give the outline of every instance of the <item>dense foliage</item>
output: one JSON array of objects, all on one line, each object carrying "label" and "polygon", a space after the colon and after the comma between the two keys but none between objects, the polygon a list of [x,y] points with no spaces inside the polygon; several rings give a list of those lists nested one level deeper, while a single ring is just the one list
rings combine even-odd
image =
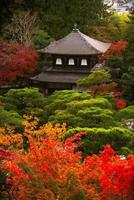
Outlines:
[{"label": "dense foliage", "polygon": [[134,137],[133,132],[124,128],[114,127],[110,129],[98,128],[82,128],[76,127],[78,128],[75,128],[68,130],[64,137],[67,138],[73,136],[75,137],[75,134],[79,132],[85,133],[82,137],[81,144],[78,149],[82,151],[84,157],[88,155],[92,155],[93,153],[97,153],[102,149],[103,149],[106,144],[110,144],[113,149],[120,154],[125,155],[127,155],[134,152]]},{"label": "dense foliage", "polygon": [[[87,156],[82,163],[81,152],[74,153],[75,148],[79,146],[83,133],[78,133],[72,138],[66,140],[64,145],[51,135],[44,139],[41,143],[37,143],[29,136],[29,142],[30,144],[29,151],[24,154],[22,151],[10,152],[1,148],[0,149],[1,166],[2,170],[8,172],[8,176],[5,183],[3,178],[3,182],[2,195],[6,197],[7,195],[11,198],[21,200],[31,199],[36,198],[37,200],[41,199],[48,200],[59,199],[74,200],[78,199],[85,200],[108,200],[106,199],[112,200],[116,199],[121,200],[122,198],[126,200],[132,200],[134,183],[134,173],[133,169],[134,165],[134,157],[130,156],[126,159],[121,159],[109,145],[106,145],[104,150],[98,155]],[[72,143],[77,140],[77,144]]]},{"label": "dense foliage", "polygon": [[13,110],[20,114],[21,115],[33,113],[37,113],[42,109],[44,108],[45,102],[44,96],[41,94],[37,88],[25,88],[21,89],[11,89],[6,93],[2,96],[1,95],[1,100],[3,103],[4,108],[7,110]]},{"label": "dense foliage", "polygon": [[[0,137],[0,175],[1,179],[0,186],[0,198],[4,200],[5,198],[23,200],[36,198],[38,200],[42,199],[47,200],[63,199],[70,200],[114,200],[119,199],[132,200],[133,190],[134,185],[133,181],[134,171],[134,160],[132,155],[134,151],[134,140],[133,127],[128,124],[133,117],[133,106],[129,106],[125,108],[119,102],[121,94],[120,92],[113,93],[113,95],[106,92],[99,93],[94,96],[88,93],[81,93],[70,90],[60,91],[54,92],[51,96],[44,98],[42,94],[35,88],[26,88],[22,89],[12,89],[0,97],[2,111],[0,116],[1,120]],[[53,123],[42,124],[49,121]],[[30,114],[30,116],[24,116],[24,114]],[[56,123],[58,122],[63,123],[62,125]]]},{"label": "dense foliage", "polygon": [[133,200],[134,194],[134,93],[134,13],[132,8],[130,13],[119,14],[115,11],[111,11],[103,0],[16,0],[0,0],[0,88],[15,86],[24,87],[23,83],[28,84],[27,79],[35,70],[38,64],[38,72],[48,60],[41,55],[37,62],[38,54],[36,49],[40,49],[46,47],[51,41],[59,39],[71,32],[75,23],[77,23],[79,29],[86,34],[101,41],[112,42],[110,49],[99,57],[99,62],[103,69],[93,70],[88,77],[78,81],[78,86],[75,90],[69,90],[55,91],[52,95],[45,97],[41,94],[37,88],[33,88],[11,89],[7,91],[2,90],[0,98],[0,199],[3,200],[113,200]]},{"label": "dense foliage", "polygon": [[110,95],[98,96],[94,97],[90,94],[86,93],[80,93],[73,91],[66,90],[64,91],[57,91],[55,92],[45,100],[45,105],[44,110],[42,113],[44,121],[45,119],[54,123],[58,122],[62,123],[65,122],[69,125],[75,127],[79,126],[80,127],[104,127],[106,128],[116,126],[120,126],[120,124],[114,117],[116,111],[117,113],[117,109],[121,109],[124,108],[123,102],[117,97],[112,96],[114,95]]},{"label": "dense foliage", "polygon": [[[45,123],[50,121],[54,124],[58,123],[67,123],[68,126],[77,127],[77,126],[82,127],[87,127],[92,128],[97,127],[110,128],[114,126],[120,127],[125,126],[126,128],[123,118],[117,116],[121,112],[117,110],[123,109],[127,104],[122,100],[120,92],[115,92],[114,94],[104,93],[104,91],[93,97],[92,94],[86,93],[81,93],[69,90],[57,91],[48,97],[44,98],[42,94],[35,88],[25,88],[23,89],[12,89],[10,90],[2,96],[0,96],[1,106],[0,104],[1,114],[1,126],[5,124],[11,125],[13,121],[15,122],[18,115],[18,121],[22,119],[23,115],[27,114],[27,115],[31,114],[38,117],[40,121],[39,124]],[[131,111],[133,113],[133,107],[130,107]],[[134,116],[130,116],[131,120]],[[7,121],[5,120],[7,116]]]},{"label": "dense foliage", "polygon": [[7,84],[16,81],[16,79],[26,77],[32,74],[32,73],[35,69],[37,65],[37,52],[23,45],[15,44],[11,44],[0,42],[0,85]]},{"label": "dense foliage", "polygon": [[[40,0],[29,1],[23,0],[17,1],[19,0],[10,1],[12,0],[2,0],[0,3],[0,9],[1,13],[0,20],[0,29],[1,27],[0,35],[0,39],[9,42],[16,42],[30,46],[39,49],[43,48],[48,45],[52,41],[61,38],[69,33],[72,29],[74,24],[77,22],[79,30],[94,38],[104,41],[109,41],[113,43],[111,51],[117,52],[113,54],[107,59],[107,66],[116,71],[119,72],[117,77],[114,77],[121,87],[127,100],[130,105],[133,100],[133,80],[130,84],[131,77],[133,76],[133,69],[132,71],[134,65],[133,58],[134,47],[133,42],[133,31],[134,33],[133,25],[134,17],[133,8],[131,13],[125,13],[119,14],[115,11],[110,11],[107,6],[103,0],[87,0],[83,2],[83,0],[76,1],[76,0],[61,1],[61,0],[54,1]],[[46,62],[45,58],[41,58],[39,64],[39,69],[43,67]],[[11,75],[10,79],[17,76],[20,76],[20,71],[14,70],[17,75]],[[18,64],[20,69],[24,67],[24,62]],[[7,80],[6,74],[3,71],[4,75],[3,79]],[[125,51],[121,52],[120,50],[125,47]],[[108,51],[103,58],[107,56]],[[32,68],[30,67],[27,72]],[[16,65],[11,67],[14,68]],[[126,44],[128,45],[126,49]],[[22,77],[22,71],[21,74]]]},{"label": "dense foliage", "polygon": [[[110,144],[118,153],[126,155],[134,151],[133,134],[133,129],[134,110],[133,106],[129,106],[124,109],[124,103],[120,98],[121,93],[107,94],[102,93],[94,97],[88,93],[79,93],[71,90],[57,91],[48,97],[44,98],[42,94],[35,88],[26,88],[22,89],[12,89],[7,92],[4,96],[1,96],[1,113],[0,117],[1,121],[1,127],[5,127],[5,132],[3,129],[1,137],[6,141],[7,127],[8,126],[15,128],[14,132],[16,136],[15,137],[19,136],[19,140],[25,147],[25,143],[27,136],[22,132],[25,131],[25,115],[32,115],[30,120],[34,127],[36,131],[40,125],[43,125],[39,130],[42,132],[44,131],[44,123],[48,123],[51,122],[54,126],[58,123],[64,124],[63,123],[67,124],[68,133],[64,132],[65,138],[69,137],[78,132],[85,132],[85,137],[81,140],[85,141],[81,147],[84,155],[95,153],[98,153],[106,144]],[[36,119],[37,116],[38,118],[37,122],[34,122],[34,118]],[[33,135],[35,134],[33,128]],[[64,136],[61,137],[63,140]]]},{"label": "dense foliage", "polygon": [[0,7],[3,14],[0,19],[2,21],[2,25],[6,25],[4,24],[10,22],[12,18],[14,13],[20,13],[24,11],[30,11],[33,13],[37,13],[40,21],[40,25],[39,29],[45,30],[47,32],[53,37],[55,38],[60,37],[68,33],[72,28],[74,24],[74,23],[78,23],[80,27],[83,31],[88,31],[91,25],[93,26],[94,25],[103,20],[100,20],[107,15],[107,11],[106,10],[107,6],[104,4],[103,0],[97,1],[99,0],[85,0],[83,4],[82,0],[76,1],[78,0],[71,0],[65,1],[58,0],[54,1],[40,0],[34,0],[25,1],[27,0],[16,1],[18,0],[12,1],[8,1],[8,3],[4,0],[2,0],[1,5]]}]

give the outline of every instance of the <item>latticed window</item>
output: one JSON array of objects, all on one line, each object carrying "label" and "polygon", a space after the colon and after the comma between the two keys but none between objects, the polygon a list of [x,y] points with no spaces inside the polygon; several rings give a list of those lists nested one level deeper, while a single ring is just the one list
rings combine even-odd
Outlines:
[{"label": "latticed window", "polygon": [[81,59],[81,66],[87,66],[87,59]]},{"label": "latticed window", "polygon": [[56,61],[56,65],[62,65],[62,59],[61,58],[57,58]]},{"label": "latticed window", "polygon": [[69,58],[68,63],[68,65],[75,65],[75,62],[73,58]]}]

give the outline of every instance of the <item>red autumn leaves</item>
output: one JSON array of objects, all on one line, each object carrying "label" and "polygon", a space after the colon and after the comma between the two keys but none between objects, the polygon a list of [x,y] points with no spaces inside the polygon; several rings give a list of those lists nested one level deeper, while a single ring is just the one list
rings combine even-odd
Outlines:
[{"label": "red autumn leaves", "polygon": [[[52,200],[58,198],[62,200],[65,199],[65,200],[69,199],[78,192],[83,194],[87,200],[91,199],[92,200],[133,200],[134,192],[134,156],[130,156],[125,159],[121,159],[121,157],[115,153],[113,149],[108,145],[106,145],[105,149],[98,155],[87,156],[82,162],[81,152],[74,153],[74,151],[79,144],[82,136],[85,134],[83,133],[79,133],[74,136],[66,140],[65,144],[58,141],[53,138],[49,137],[44,140],[41,145],[38,146],[32,139],[30,142],[30,148],[28,152],[24,154],[23,152],[19,151],[16,152],[15,157],[11,160],[7,159],[4,155],[2,166],[9,174],[8,180],[11,184],[10,194],[13,198],[17,198],[19,200],[27,200],[25,199],[36,197],[36,199],[47,199]],[[0,157],[3,157],[4,150],[0,152]]]},{"label": "red autumn leaves", "polygon": [[18,44],[14,44],[2,43],[1,41],[0,46],[0,84],[7,84],[14,81],[19,77],[26,77],[30,75],[35,69],[37,65],[37,56],[38,58],[37,52],[23,45]]},{"label": "red autumn leaves", "polygon": [[109,49],[107,50],[109,51],[107,51],[99,57],[101,59],[99,60],[104,60],[109,59],[107,58],[111,55],[116,55],[114,54],[118,55],[125,51],[126,47],[127,49],[128,43],[129,42],[122,40],[120,41],[116,42],[118,43],[113,43]]},{"label": "red autumn leaves", "polygon": [[115,103],[118,109],[120,110],[125,108],[126,106],[126,102],[121,98],[122,94],[121,92],[115,92],[114,95],[115,99]]}]

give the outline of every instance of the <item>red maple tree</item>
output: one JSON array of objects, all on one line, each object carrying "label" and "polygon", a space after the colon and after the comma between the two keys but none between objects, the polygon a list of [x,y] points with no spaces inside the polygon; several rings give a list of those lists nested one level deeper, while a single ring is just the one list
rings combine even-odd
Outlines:
[{"label": "red maple tree", "polygon": [[108,145],[105,146],[104,150],[97,155],[87,156],[82,163],[81,152],[74,153],[75,148],[77,148],[81,142],[81,138],[85,133],[79,133],[74,136],[66,140],[65,144],[62,143],[54,139],[48,137],[44,139],[41,145],[36,144],[32,139],[30,143],[30,148],[28,152],[16,151],[13,160],[6,159],[4,150],[0,150],[0,157],[4,158],[4,163],[3,161],[2,166],[8,173],[8,178],[7,183],[11,183],[11,188],[9,193],[13,199],[26,200],[35,198],[38,200],[51,200],[58,199],[63,200],[74,199],[78,199],[79,195],[84,193],[86,197],[81,199],[102,200],[133,200],[134,192],[134,156],[132,155],[127,158],[123,159]]},{"label": "red maple tree", "polygon": [[121,54],[124,50],[125,52],[126,47],[127,49],[128,43],[129,42],[123,40],[119,41],[117,43],[113,43],[109,49],[98,58],[103,61],[104,60],[108,59],[110,55],[119,54]]},{"label": "red maple tree", "polygon": [[30,75],[35,69],[37,65],[37,59],[38,55],[36,51],[31,49],[30,48],[23,45],[11,43],[10,44],[8,43],[1,42],[0,45],[0,85],[10,83],[14,81],[16,81],[17,78],[22,77],[26,77]]}]

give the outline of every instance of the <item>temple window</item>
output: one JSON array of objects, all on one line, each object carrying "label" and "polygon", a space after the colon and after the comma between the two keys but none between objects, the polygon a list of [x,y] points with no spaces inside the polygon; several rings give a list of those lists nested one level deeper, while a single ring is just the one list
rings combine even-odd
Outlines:
[{"label": "temple window", "polygon": [[56,61],[56,65],[62,65],[62,59],[61,58],[57,58]]},{"label": "temple window", "polygon": [[68,63],[68,65],[75,65],[75,62],[73,58],[69,58]]},{"label": "temple window", "polygon": [[87,59],[81,59],[81,66],[87,66]]}]

